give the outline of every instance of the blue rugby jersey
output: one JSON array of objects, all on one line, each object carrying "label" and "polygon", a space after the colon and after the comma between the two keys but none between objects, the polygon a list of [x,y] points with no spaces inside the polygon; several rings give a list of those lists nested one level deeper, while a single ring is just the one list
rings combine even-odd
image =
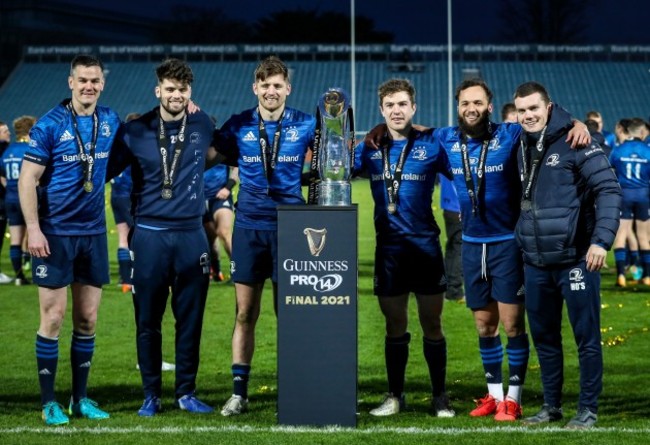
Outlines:
[{"label": "blue rugby jersey", "polygon": [[18,190],[18,182],[20,170],[22,165],[23,157],[30,145],[26,142],[15,142],[10,144],[9,144],[4,153],[0,162],[1,175],[6,178],[6,190],[5,201],[8,203],[19,203]]},{"label": "blue rugby jersey", "polygon": [[[120,127],[120,120],[117,114],[107,107],[97,106],[99,125],[97,142],[95,152],[93,174],[93,190],[89,193],[83,190],[84,178],[83,166],[80,160],[71,113],[64,105],[59,104],[38,120],[30,132],[30,147],[25,154],[24,159],[46,167],[38,184],[40,230],[45,234],[69,236],[102,234],[106,232],[104,186],[106,178],[106,169],[109,153],[116,134]],[[77,125],[87,153],[92,140],[93,130],[93,116],[77,116]]]},{"label": "blue rugby jersey", "polygon": [[[163,199],[161,195],[163,179],[158,131],[159,120],[158,107],[124,125],[123,143],[116,148],[122,152],[115,155],[121,165],[131,164],[131,173],[133,184],[132,197],[135,209],[134,224],[163,229],[194,229],[202,226],[202,216],[205,211],[203,175],[207,151],[213,142],[214,125],[209,116],[202,111],[187,115],[185,134],[185,144],[181,153],[173,180],[173,195],[171,199]],[[168,161],[170,165],[173,157],[173,150],[182,120],[164,123],[166,134],[171,140]]]},{"label": "blue rugby jersey", "polygon": [[648,189],[650,180],[650,147],[644,142],[638,139],[625,141],[617,147],[611,152],[609,160],[616,173],[619,182],[622,189],[630,190],[635,189]]},{"label": "blue rugby jersey", "polygon": [[[388,195],[384,179],[383,151],[369,148],[362,142],[355,148],[355,171],[369,177],[372,196],[375,204],[374,219],[378,239],[392,240],[405,237],[426,238],[439,235],[440,231],[432,213],[432,197],[436,176],[439,172],[451,179],[447,155],[444,150],[435,144],[435,133],[416,132],[414,144],[404,163],[401,182],[397,195],[397,211],[393,215],[388,212]],[[389,147],[390,168],[393,175],[402,150],[408,140],[397,140]]]},{"label": "blue rugby jersey", "polygon": [[130,197],[132,189],[133,183],[131,175],[131,167],[129,166],[117,176],[111,179],[111,195],[115,197]]},{"label": "blue rugby jersey", "polygon": [[[491,123],[493,131],[486,158],[485,175],[479,200],[479,210],[474,216],[463,172],[463,165],[460,146],[460,133],[458,127],[441,128],[438,133],[438,142],[440,150],[444,147],[448,155],[453,174],[461,211],[462,229],[462,239],[470,242],[483,243],[514,239],[514,231],[519,214],[521,191],[521,184],[519,179],[516,155],[522,131],[520,124],[505,123],[497,124]],[[478,185],[476,170],[482,145],[481,141],[468,138],[467,142],[473,181],[475,190]]]},{"label": "blue rugby jersey", "polygon": [[229,178],[230,168],[224,164],[217,164],[204,172],[204,190],[205,198],[208,199],[214,198],[217,192],[226,186]]},{"label": "blue rugby jersey", "polygon": [[[262,162],[259,139],[259,124],[257,108],[252,108],[230,118],[220,129],[218,146],[219,151],[231,161],[235,160],[239,168],[239,177],[240,181],[236,209],[235,226],[250,229],[277,230],[277,206],[288,204],[305,204],[301,189],[301,175],[306,153],[313,143],[316,122],[313,116],[286,106],[282,123],[282,132],[277,165],[272,175],[270,183],[267,179]],[[265,122],[270,145],[272,144],[277,122]]]}]

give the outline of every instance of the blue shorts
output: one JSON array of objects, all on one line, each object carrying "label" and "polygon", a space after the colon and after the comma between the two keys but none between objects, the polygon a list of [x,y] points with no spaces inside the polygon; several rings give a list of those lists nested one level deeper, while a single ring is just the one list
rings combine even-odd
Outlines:
[{"label": "blue shorts", "polygon": [[100,235],[76,236],[68,236],[46,235],[51,254],[46,258],[31,257],[33,282],[39,286],[51,288],[61,288],[73,283],[86,284],[99,287],[110,282],[109,273],[107,238],[105,233]]},{"label": "blue shorts", "polygon": [[9,226],[25,226],[25,222],[21,208],[19,202],[6,202],[5,207],[6,205],[6,217],[8,221]]},{"label": "blue shorts", "polygon": [[462,244],[462,263],[465,287],[466,303],[470,309],[478,309],[483,308],[493,301],[510,304],[524,304],[523,282],[524,284],[522,255],[515,239],[486,244],[473,243],[464,240]]},{"label": "blue shorts", "polygon": [[427,251],[418,246],[408,243],[401,243],[397,245],[385,246],[377,244],[375,252],[374,294],[380,296],[397,296],[407,294],[411,292],[423,295],[431,295],[443,293],[447,288],[447,282],[444,265],[444,261],[439,241],[437,240],[427,247],[434,249]]},{"label": "blue shorts", "polygon": [[131,214],[131,200],[130,196],[111,196],[111,206],[114,216],[115,224],[126,223],[129,227],[133,227],[133,218]]},{"label": "blue shorts", "polygon": [[621,219],[626,219],[630,220],[633,219],[641,221],[647,221],[650,217],[649,213],[650,207],[650,200],[648,196],[647,189],[633,189],[635,190],[622,189]]},{"label": "blue shorts", "polygon": [[235,226],[233,233],[232,241],[231,276],[234,283],[247,283],[245,284],[262,283],[269,277],[275,284],[277,281],[277,260],[278,256],[277,247],[277,231],[273,230],[262,230],[248,229]]},{"label": "blue shorts", "polygon": [[206,211],[203,218],[203,222],[208,222],[214,220],[214,214],[219,210],[223,208],[228,210],[233,211],[234,207],[233,204],[232,195],[225,200],[214,198],[206,199]]}]

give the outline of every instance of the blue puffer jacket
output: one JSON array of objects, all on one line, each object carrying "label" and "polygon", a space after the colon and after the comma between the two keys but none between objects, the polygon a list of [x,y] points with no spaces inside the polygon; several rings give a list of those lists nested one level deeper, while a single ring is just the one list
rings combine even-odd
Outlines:
[{"label": "blue puffer jacket", "polygon": [[[516,238],[523,251],[524,261],[528,264],[539,267],[557,266],[571,264],[583,259],[591,244],[596,244],[608,250],[613,243],[619,224],[621,201],[621,190],[616,177],[601,147],[595,142],[583,149],[573,149],[565,142],[566,136],[572,125],[570,117],[565,111],[553,105],[544,141],[544,147],[536,178],[532,184],[530,206],[523,205],[516,228]],[[518,154],[518,167],[523,182],[523,171],[522,150],[527,150],[525,159],[530,160],[530,150],[535,150],[535,146],[526,147],[526,134],[521,136],[523,142]]]}]

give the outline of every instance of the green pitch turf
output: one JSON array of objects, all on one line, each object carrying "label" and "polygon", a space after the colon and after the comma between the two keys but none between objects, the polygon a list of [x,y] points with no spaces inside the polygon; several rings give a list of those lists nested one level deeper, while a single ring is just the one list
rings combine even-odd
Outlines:
[{"label": "green pitch turf", "polygon": [[[469,310],[462,304],[446,303],[443,319],[448,345],[447,385],[457,417],[450,419],[433,418],[428,410],[430,402],[428,374],[422,353],[421,338],[414,301],[410,308],[412,341],[406,383],[408,410],[390,418],[373,418],[367,412],[381,401],[386,388],[383,352],[384,322],[372,292],[374,237],[371,196],[365,179],[353,183],[353,201],[359,204],[359,315],[358,428],[279,428],[276,418],[276,328],[269,285],[264,292],[262,313],[257,329],[257,344],[250,384],[250,412],[236,418],[224,418],[217,412],[210,415],[192,415],[172,408],[174,373],[164,372],[164,413],[146,420],[135,415],[142,402],[139,373],[136,369],[135,330],[131,294],[123,294],[117,285],[116,236],[108,207],[109,241],[113,283],[105,287],[97,328],[96,349],[88,392],[112,418],[101,422],[72,419],[68,427],[46,428],[40,417],[40,403],[34,351],[35,336],[39,320],[36,286],[0,285],[0,444],[178,444],[381,444],[434,443],[475,444],[647,444],[650,440],[650,372],[650,288],[639,286],[615,289],[612,269],[603,271],[602,310],[605,374],[597,429],[586,432],[563,431],[560,425],[549,428],[526,428],[517,424],[497,424],[491,419],[473,419],[466,414],[474,407],[473,400],[486,392],[473,321]],[[234,314],[234,286],[220,283],[211,285],[205,317],[197,395],[219,410],[231,393],[230,343]],[[565,320],[565,414],[572,417],[576,407],[578,382],[576,350],[568,324]],[[69,350],[71,327],[69,308],[60,341],[60,357],[56,388],[59,401],[67,407],[70,384]],[[535,413],[542,403],[539,365],[533,349],[523,396],[524,415]],[[165,361],[174,362],[174,322],[170,308],[165,316],[163,356]],[[4,272],[9,272],[8,243],[5,239],[0,266]],[[440,211],[436,209],[437,220],[443,225]],[[224,273],[229,261],[222,257]]]}]

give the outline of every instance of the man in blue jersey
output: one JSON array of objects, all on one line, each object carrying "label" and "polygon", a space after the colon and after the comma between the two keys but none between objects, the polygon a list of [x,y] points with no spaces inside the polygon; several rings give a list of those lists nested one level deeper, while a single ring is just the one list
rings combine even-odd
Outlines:
[{"label": "man in blue jersey", "polygon": [[443,257],[439,239],[440,231],[432,213],[432,195],[437,174],[441,173],[451,179],[447,156],[444,150],[436,147],[431,133],[423,133],[412,128],[412,119],[416,110],[415,89],[406,79],[391,79],[381,85],[378,90],[380,109],[388,130],[378,151],[362,143],[356,148],[354,171],[370,178],[371,191],[375,205],[374,216],[376,240],[374,291],[385,319],[386,332],[385,343],[385,360],[388,382],[388,393],[381,404],[369,413],[375,416],[387,416],[399,413],[405,406],[404,382],[411,335],[408,331],[408,305],[410,292],[414,292],[417,302],[419,319],[423,334],[423,352],[428,366],[432,390],[431,406],[437,417],[453,417],[456,413],[451,409],[445,389],[447,350],[441,320],[444,293],[447,287]]},{"label": "man in blue jersey", "polygon": [[645,122],[639,118],[632,118],[628,127],[628,139],[621,143],[610,155],[609,160],[616,173],[621,187],[623,200],[620,223],[613,246],[617,272],[616,285],[626,287],[625,267],[628,263],[626,243],[629,237],[635,233],[639,248],[640,259],[642,267],[642,283],[650,286],[650,242],[649,238],[650,224],[649,206],[650,188],[650,148],[643,140],[645,133]]},{"label": "man in blue jersey", "polygon": [[301,175],[306,152],[313,143],[315,128],[315,117],[286,106],[286,100],[291,91],[288,69],[279,58],[272,56],[263,60],[255,70],[252,89],[258,100],[257,106],[232,117],[221,127],[218,149],[234,165],[238,165],[240,180],[233,236],[231,275],[235,284],[237,312],[232,340],[232,359],[233,393],[220,412],[225,416],[237,415],[247,410],[248,402],[248,383],[255,342],[255,327],[260,313],[262,292],[266,278],[271,278],[275,299],[277,295],[277,206],[287,204],[305,204],[301,189]]},{"label": "man in blue jersey", "polygon": [[[479,347],[488,387],[488,394],[477,401],[477,407],[469,413],[472,417],[494,415],[496,421],[512,421],[521,417],[521,389],[525,379],[529,349],[524,320],[522,266],[518,249],[514,240],[514,229],[518,211],[517,203],[519,186],[515,155],[521,129],[520,125],[508,123],[497,124],[489,121],[492,108],[492,92],[482,79],[465,80],[457,87],[455,96],[458,104],[458,126],[439,129],[438,142],[448,153],[461,210],[462,232],[462,259],[465,284],[466,304],[472,311],[479,338]],[[503,350],[499,330],[499,321],[502,325],[508,340],[507,348],[510,374],[508,393],[504,394],[502,379]]]},{"label": "man in blue jersey", "polygon": [[[7,224],[7,219],[5,203],[5,188],[0,183],[0,253],[1,255]],[[11,133],[7,123],[0,121],[0,158],[1,158],[6,148],[9,144],[11,140]],[[15,281],[11,277],[0,271],[0,284],[6,284]]]},{"label": "man in blue jersey", "polygon": [[157,107],[125,125],[119,143],[113,150],[109,172],[111,176],[130,164],[133,183],[134,228],[130,242],[133,262],[132,289],[137,331],[137,352],[145,399],[138,412],[138,416],[153,417],[162,410],[162,344],[161,325],[171,287],[172,308],[176,322],[176,361],[175,406],[192,413],[209,413],[214,410],[195,396],[202,326],[209,281],[209,248],[202,224],[204,210],[203,175],[206,159],[214,160],[217,154],[212,145],[214,126],[209,116],[201,111],[191,114],[187,112],[192,90],[193,74],[189,65],[179,59],[167,59],[156,68],[157,84],[154,92],[160,103]]},{"label": "man in blue jersey", "polygon": [[562,419],[563,358],[562,335],[563,307],[565,303],[577,347],[580,372],[580,389],[577,413],[565,427],[571,429],[591,428],[597,421],[598,397],[602,389],[603,368],[600,323],[600,270],[617,232],[621,207],[620,185],[602,149],[596,142],[585,148],[574,151],[566,142],[566,135],[572,124],[568,113],[552,103],[546,89],[538,82],[528,82],[517,87],[514,97],[520,123],[525,131],[517,158],[522,187],[520,215],[516,227],[517,241],[522,248],[525,267],[526,310],[531,334],[540,364],[545,403],[537,414],[524,420],[525,424],[542,424]]},{"label": "man in blue jersey", "polygon": [[22,249],[26,231],[25,221],[20,206],[18,191],[18,181],[24,154],[29,148],[29,132],[37,119],[32,116],[22,116],[14,120],[13,124],[16,137],[16,141],[10,144],[0,158],[1,175],[0,180],[6,189],[5,202],[10,234],[10,258],[15,275],[15,285],[31,284],[25,276],[22,265],[23,253]]},{"label": "man in blue jersey", "polygon": [[55,399],[54,387],[59,353],[58,341],[67,303],[67,287],[71,286],[73,331],[71,344],[72,394],[68,410],[69,414],[96,420],[110,417],[85,393],[94,350],[97,313],[101,298],[101,287],[109,281],[104,195],[106,168],[109,152],[120,124],[118,115],[108,108],[96,105],[104,86],[103,64],[96,57],[81,55],[72,60],[68,84],[73,95],[41,117],[31,130],[29,149],[25,153],[18,184],[21,207],[28,231],[28,246],[32,259],[32,280],[38,286],[40,306],[40,323],[35,345],[44,421],[49,425],[67,424],[69,419]]},{"label": "man in blue jersey", "polygon": [[221,271],[218,245],[222,244],[229,258],[232,258],[232,245],[233,205],[232,190],[238,181],[238,168],[219,164],[205,171],[204,176],[204,181],[206,205],[206,213],[204,217],[204,225],[212,251],[211,258],[213,281],[217,282],[224,281],[225,277]]}]

